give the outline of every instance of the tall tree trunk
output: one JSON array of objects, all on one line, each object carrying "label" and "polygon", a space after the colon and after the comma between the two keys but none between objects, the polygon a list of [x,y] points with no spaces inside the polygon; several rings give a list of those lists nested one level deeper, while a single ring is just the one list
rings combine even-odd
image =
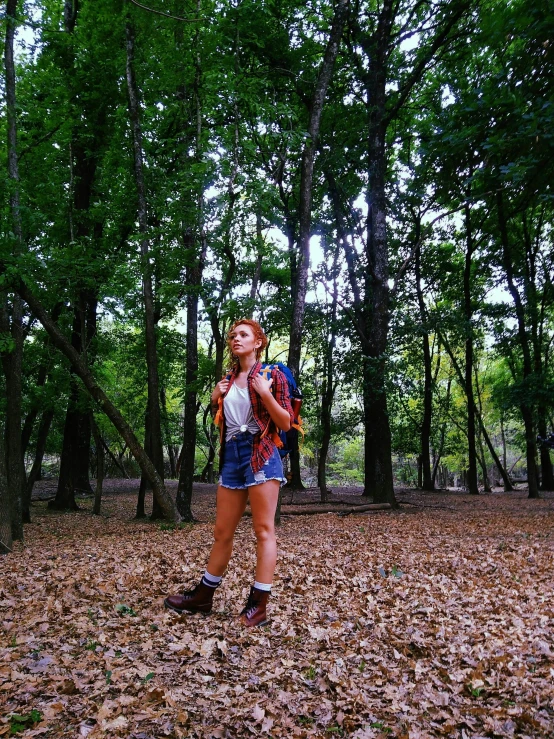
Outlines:
[{"label": "tall tree trunk", "polygon": [[[446,424],[443,424],[441,428],[441,435],[439,444],[439,448],[437,452],[433,467],[432,475],[433,485],[435,483],[440,461],[443,453],[446,433]],[[451,377],[448,378],[445,404],[445,408],[447,411],[450,403],[451,381]],[[446,489],[447,485],[441,482],[440,486]]]},{"label": "tall tree trunk", "polygon": [[[146,497],[146,492],[151,489],[148,479],[143,471],[140,480],[139,489],[137,499],[137,504],[135,518],[137,519],[141,519],[146,517],[145,501]],[[144,451],[151,460],[151,449],[150,442],[151,438],[148,408],[145,414],[144,428],[145,430],[144,437]]]},{"label": "tall tree trunk", "polygon": [[[194,521],[192,510],[192,498],[195,464],[197,407],[198,349],[198,313],[199,297],[207,248],[207,244],[204,232],[203,211],[204,205],[203,182],[198,187],[196,203],[196,221],[193,227],[186,225],[183,230],[183,238],[185,269],[185,285],[187,293],[186,313],[187,319],[186,348],[186,389],[184,409],[184,434],[176,502],[177,508],[185,521]],[[202,107],[201,98],[202,76],[202,63],[200,51],[200,37],[197,29],[194,42],[196,55],[195,65],[194,97],[196,116],[195,154],[197,164],[202,161]],[[201,1],[197,0],[197,12],[200,13]]]},{"label": "tall tree trunk", "polygon": [[[194,262],[186,266],[187,308],[186,362],[186,390],[184,411],[185,421],[185,428],[177,497],[177,506],[185,521],[194,521],[191,507],[195,465],[197,398],[196,386],[198,369],[198,291],[201,281],[205,252],[203,247],[199,260],[193,253],[190,257]],[[191,233],[190,238],[194,242],[194,238]]]},{"label": "tall tree trunk", "polygon": [[[24,486],[24,471],[22,463],[21,435],[22,402],[23,308],[20,296],[16,294],[11,297],[11,311],[8,310],[8,291],[3,288],[0,292],[0,331],[10,335],[13,343],[11,351],[2,353],[2,363],[6,384],[5,459],[7,483],[10,501],[11,521],[11,535],[13,540],[23,540],[23,510],[22,501]],[[14,42],[16,23],[17,0],[6,0],[6,29],[4,63],[5,67],[8,173],[10,196],[9,200],[14,254],[19,255],[23,248],[23,236],[20,207],[17,142],[16,85],[14,61]]]},{"label": "tall tree trunk", "polygon": [[[60,55],[60,66],[65,72],[67,85],[70,98],[77,107],[69,146],[70,164],[69,238],[88,246],[91,242],[98,244],[102,235],[103,224],[95,220],[91,212],[96,174],[101,158],[101,153],[107,139],[105,127],[108,108],[108,96],[98,95],[91,106],[89,97],[87,102],[80,102],[81,88],[75,73],[75,29],[81,4],[75,0],[64,0],[64,29],[70,41],[63,43]],[[91,413],[72,372],[70,397],[64,430],[68,437],[64,438],[60,468],[60,477],[56,499],[50,505],[60,509],[72,509],[75,505],[74,495],[76,490],[92,493],[89,476],[91,452]],[[93,356],[91,345],[96,336],[98,288],[79,279],[74,300],[74,347],[92,362]]]},{"label": "tall tree trunk", "polygon": [[[326,342],[324,371],[325,375],[322,390],[321,424],[322,430],[322,438],[318,456],[318,466],[317,471],[318,487],[320,488],[321,502],[327,502],[329,493],[326,480],[326,465],[331,436],[332,407],[335,393],[336,385],[334,378],[334,351],[336,343],[337,329],[337,311],[338,297],[337,270],[340,251],[337,244],[333,262],[333,287],[331,309],[329,320],[329,328],[326,338],[330,339]],[[339,227],[338,231],[339,239],[341,238],[341,231]],[[331,275],[326,275],[328,282]]]},{"label": "tall tree trunk", "polygon": [[[497,191],[497,213],[502,246],[503,262],[509,291],[515,306],[517,321],[519,341],[523,356],[523,377],[524,381],[531,379],[533,374],[533,368],[525,319],[525,312],[519,292],[514,281],[514,273],[513,260],[510,241],[507,228],[507,220],[504,212],[503,191]],[[525,429],[526,454],[529,494],[529,498],[540,498],[536,462],[536,439],[534,425],[534,417],[532,401],[526,399],[520,406]]]},{"label": "tall tree trunk", "polygon": [[368,206],[366,248],[367,269],[365,282],[364,311],[365,317],[367,346],[364,352],[363,383],[365,439],[365,479],[364,496],[373,496],[374,502],[396,504],[393,485],[391,436],[385,389],[385,355],[388,343],[389,313],[389,269],[386,224],[386,207],[385,186],[387,162],[385,137],[387,128],[385,118],[388,47],[394,14],[393,0],[384,0],[379,16],[377,31],[368,50],[372,61],[366,80],[368,101],[368,189],[366,198]]},{"label": "tall tree trunk", "polygon": [[479,495],[477,472],[476,431],[475,416],[475,405],[473,389],[473,377],[474,349],[472,320],[473,314],[471,292],[472,270],[472,259],[474,248],[470,207],[465,205],[466,248],[463,285],[464,289],[465,344],[465,369],[464,386],[467,402],[468,467],[467,484],[469,494]]},{"label": "tall tree trunk", "polygon": [[[146,356],[148,380],[148,419],[150,434],[149,455],[160,477],[164,478],[163,448],[160,405],[159,380],[154,297],[152,282],[152,267],[150,263],[150,250],[148,234],[147,208],[143,161],[142,136],[139,112],[139,99],[134,67],[134,30],[129,19],[126,23],[126,75],[129,104],[129,114],[133,136],[134,168],[138,205],[137,215],[141,237],[142,280],[145,323]],[[151,517],[156,518],[159,512],[154,508]]]},{"label": "tall tree trunk", "polygon": [[[295,378],[299,379],[303,323],[307,288],[310,247],[314,159],[319,133],[322,112],[346,19],[348,0],[338,0],[326,50],[310,105],[310,116],[308,128],[308,136],[302,153],[300,187],[298,257],[296,267],[296,283],[294,293],[288,359],[288,366]],[[291,473],[290,488],[303,488],[300,473],[300,456],[298,451],[290,454]]]},{"label": "tall tree trunk", "polygon": [[417,245],[415,257],[415,277],[417,298],[420,318],[422,347],[424,364],[424,391],[423,414],[420,435],[420,454],[422,478],[421,483],[422,489],[428,491],[434,490],[434,482],[431,472],[430,447],[432,420],[432,394],[433,384],[431,352],[429,342],[429,334],[427,328],[427,312],[425,306],[421,281],[421,259],[420,234],[421,222],[418,217],[415,237]]},{"label": "tall tree trunk", "polygon": [[11,506],[9,494],[6,466],[5,443],[5,428],[0,421],[0,555],[10,552],[12,548]]}]

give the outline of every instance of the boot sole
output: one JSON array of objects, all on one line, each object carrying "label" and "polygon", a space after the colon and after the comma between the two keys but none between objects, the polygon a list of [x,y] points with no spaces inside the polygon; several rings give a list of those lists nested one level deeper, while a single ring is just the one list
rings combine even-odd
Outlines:
[{"label": "boot sole", "polygon": [[164,600],[164,607],[180,615],[185,614],[190,614],[192,615],[196,613],[208,614],[211,613],[212,609],[210,606],[208,609],[197,608],[189,610],[190,609],[179,609],[172,605],[166,602],[168,600]]},{"label": "boot sole", "polygon": [[240,621],[241,623],[248,628],[250,628],[261,627],[269,624],[270,623],[270,619],[268,618],[263,621],[260,622],[255,624],[250,624],[242,617],[241,616]]}]

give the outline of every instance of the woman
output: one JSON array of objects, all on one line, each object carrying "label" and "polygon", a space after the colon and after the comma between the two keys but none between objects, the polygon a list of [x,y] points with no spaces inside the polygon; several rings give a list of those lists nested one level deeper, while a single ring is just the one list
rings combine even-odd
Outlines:
[{"label": "woman", "polygon": [[277,551],[274,522],[280,484],[285,482],[281,460],[278,450],[278,429],[288,431],[294,419],[285,378],[278,369],[273,369],[269,378],[261,373],[260,356],[269,342],[258,322],[248,319],[242,319],[233,324],[228,335],[228,346],[233,362],[232,371],[216,385],[211,397],[212,410],[224,405],[221,426],[220,479],[217,494],[216,519],[213,544],[205,573],[200,583],[192,590],[165,598],[166,607],[178,613],[211,612],[213,596],[231,557],[234,533],[249,499],[257,545],[256,577],[246,605],[241,614],[241,622],[248,627],[267,624],[266,609],[275,568]]}]

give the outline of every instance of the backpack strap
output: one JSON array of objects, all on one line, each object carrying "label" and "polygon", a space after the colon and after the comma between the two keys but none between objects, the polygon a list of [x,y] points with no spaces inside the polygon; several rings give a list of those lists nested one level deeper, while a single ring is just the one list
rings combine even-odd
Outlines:
[{"label": "backpack strap", "polygon": [[[223,396],[218,397],[218,407],[216,413],[214,417],[214,425],[218,427],[222,433],[224,417],[223,406]],[[227,374],[225,379],[230,380],[232,374]]]}]

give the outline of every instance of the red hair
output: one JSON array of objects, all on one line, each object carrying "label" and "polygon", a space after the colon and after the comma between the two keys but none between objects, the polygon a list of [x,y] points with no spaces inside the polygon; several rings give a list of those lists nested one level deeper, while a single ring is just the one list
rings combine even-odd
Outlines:
[{"label": "red hair", "polygon": [[246,325],[251,328],[255,339],[261,341],[260,345],[256,350],[256,359],[258,360],[261,358],[263,350],[268,346],[268,339],[259,323],[251,319],[245,318],[234,321],[228,332],[227,341],[230,356],[233,364],[236,364],[236,358],[232,353],[230,345],[230,334],[240,325]]}]

